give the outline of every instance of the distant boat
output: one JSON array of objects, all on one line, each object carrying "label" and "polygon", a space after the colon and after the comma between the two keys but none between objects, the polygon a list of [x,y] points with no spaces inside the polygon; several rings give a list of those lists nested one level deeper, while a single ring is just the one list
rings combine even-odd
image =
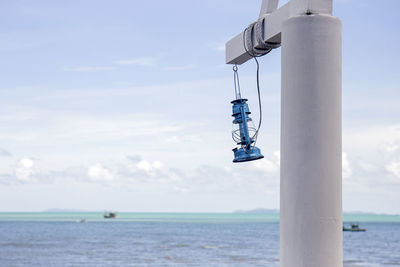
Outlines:
[{"label": "distant boat", "polygon": [[76,222],[78,223],[86,223],[86,219],[82,219],[78,221]]},{"label": "distant boat", "polygon": [[104,214],[104,218],[109,219],[113,219],[117,217],[117,213],[115,212],[105,212]]},{"label": "distant boat", "polygon": [[345,228],[347,227],[343,226],[343,231],[358,232],[365,232],[366,230],[367,229],[359,228],[359,227],[358,223],[352,223],[351,226],[351,228]]}]

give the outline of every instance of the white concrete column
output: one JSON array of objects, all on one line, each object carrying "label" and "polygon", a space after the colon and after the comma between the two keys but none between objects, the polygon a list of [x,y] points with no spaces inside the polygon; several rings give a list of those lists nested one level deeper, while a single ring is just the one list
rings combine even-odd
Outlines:
[{"label": "white concrete column", "polygon": [[329,15],[312,14],[295,16],[284,22],[282,33],[282,55],[281,154],[280,253],[281,267],[338,267],[343,265],[342,261],[342,176],[341,111],[341,20]]}]

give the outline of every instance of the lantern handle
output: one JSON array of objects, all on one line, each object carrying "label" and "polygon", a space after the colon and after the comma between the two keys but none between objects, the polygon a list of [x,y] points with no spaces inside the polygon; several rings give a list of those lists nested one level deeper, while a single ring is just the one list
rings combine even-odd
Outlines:
[{"label": "lantern handle", "polygon": [[238,68],[236,64],[233,66],[234,78],[234,84],[235,94],[236,100],[238,99],[242,99],[241,98],[240,84],[239,79]]}]

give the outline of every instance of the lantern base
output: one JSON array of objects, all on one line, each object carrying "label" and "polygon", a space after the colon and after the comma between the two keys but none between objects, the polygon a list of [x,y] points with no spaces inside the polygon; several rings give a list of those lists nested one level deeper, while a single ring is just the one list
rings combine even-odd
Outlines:
[{"label": "lantern base", "polygon": [[261,154],[260,148],[254,147],[246,151],[242,148],[238,149],[238,148],[233,149],[234,154],[234,158],[233,162],[235,163],[244,162],[261,159],[265,157]]}]

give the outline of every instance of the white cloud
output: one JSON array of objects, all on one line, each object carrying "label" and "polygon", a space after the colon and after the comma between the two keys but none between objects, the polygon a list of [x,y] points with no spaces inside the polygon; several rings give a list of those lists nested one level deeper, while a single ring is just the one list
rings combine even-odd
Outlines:
[{"label": "white cloud", "polygon": [[390,152],[394,152],[400,149],[400,145],[398,144],[391,144],[389,145],[388,145],[385,147],[386,151]]},{"label": "white cloud", "polygon": [[269,173],[274,173],[278,171],[279,169],[279,165],[274,162],[264,158],[265,159],[254,161],[252,164],[255,168],[263,171]]},{"label": "white cloud", "polygon": [[0,156],[5,157],[10,157],[13,155],[11,153],[4,149],[0,148]]},{"label": "white cloud", "polygon": [[177,186],[175,186],[174,185],[173,190],[180,193],[186,193],[190,192],[190,190],[186,188]]},{"label": "white cloud", "polygon": [[53,171],[49,169],[44,169],[40,168],[39,160],[34,158],[26,157],[22,157],[13,163],[9,163],[9,165],[3,163],[0,172],[0,183],[6,185],[29,184],[46,184],[54,182],[58,177],[64,177],[66,173],[64,172]]},{"label": "white cloud", "polygon": [[[147,67],[151,66],[155,66],[158,60],[158,58],[150,57],[144,57],[146,58],[126,59],[122,60],[118,60],[114,62],[117,65],[130,65],[147,66]],[[118,68],[115,66],[80,66],[78,67],[72,67],[64,68],[63,71],[76,72],[92,72],[103,71],[114,70]],[[186,65],[188,66],[174,67],[168,67],[164,69],[166,70],[182,70],[189,69],[195,67],[195,65]]]},{"label": "white cloud", "polygon": [[350,168],[350,164],[348,158],[347,153],[343,152],[342,155],[342,173],[343,179],[345,179],[349,178],[352,174],[352,169]]},{"label": "white cloud", "polygon": [[352,129],[345,129],[343,136],[344,147],[347,151],[354,150],[360,152],[366,152],[369,154],[374,150],[382,149],[386,151],[395,150],[397,145],[399,145],[400,137],[400,125],[386,125],[382,126],[378,125],[378,126],[363,127]]},{"label": "white cloud", "polygon": [[146,160],[142,160],[136,164],[136,167],[141,170],[143,170],[149,174],[153,175],[156,173],[153,173],[157,170],[161,169],[164,165],[162,162],[158,161],[151,162]]},{"label": "white cloud", "polygon": [[203,140],[200,136],[196,135],[187,135],[183,137],[184,142],[185,141],[199,143],[199,142],[203,142]]},{"label": "white cloud", "polygon": [[16,121],[6,127],[7,124],[0,124],[0,137],[3,143],[8,142],[28,142],[46,146],[52,143],[56,145],[61,143],[65,145],[70,144],[78,145],[77,143],[84,145],[99,141],[104,142],[111,141],[115,142],[138,137],[144,138],[155,137],[165,134],[175,133],[181,131],[189,125],[165,120],[162,116],[138,113],[134,114],[112,115],[93,116],[80,114],[68,113],[62,113],[43,111],[38,113],[38,116],[32,117],[28,120]]},{"label": "white cloud", "polygon": [[[34,100],[41,100],[39,101],[59,99],[65,100],[69,98],[81,100],[83,98],[88,99],[105,97],[103,98],[116,97],[147,97],[154,98],[155,94],[161,94],[164,96],[170,96],[177,93],[200,90],[203,91],[206,89],[211,92],[211,91],[216,90],[222,87],[224,88],[231,81],[225,78],[219,79],[203,79],[187,81],[178,81],[170,83],[150,83],[147,85],[142,86],[124,87],[94,88],[70,88],[67,90],[55,90],[49,91],[44,94],[34,96]],[[8,116],[12,116],[12,114],[8,114]]]},{"label": "white cloud", "polygon": [[370,173],[374,173],[379,171],[379,167],[374,164],[367,162],[362,161],[358,161],[357,164],[360,169],[365,172]]},{"label": "white cloud", "polygon": [[198,66],[194,64],[189,64],[191,65],[177,66],[172,66],[164,67],[163,70],[168,71],[182,71],[194,69]]},{"label": "white cloud", "polygon": [[176,185],[177,182],[180,181],[183,173],[181,170],[167,167],[163,162],[157,160],[151,161],[138,156],[134,156],[132,161],[130,156],[128,159],[128,162],[122,161],[116,164],[117,174],[118,172],[119,181],[127,186],[134,184],[139,184],[143,185],[148,184]]},{"label": "white cloud", "polygon": [[197,135],[187,135],[185,136],[180,136],[182,137],[174,136],[173,136],[166,138],[166,141],[169,143],[173,143],[173,144],[185,142],[198,143],[203,142],[203,138]]},{"label": "white cloud", "polygon": [[164,165],[162,162],[158,161],[154,161],[152,164],[153,168],[155,169],[159,169],[163,167]]},{"label": "white cloud", "polygon": [[35,119],[37,119],[40,117],[40,113],[39,115],[38,112],[32,110],[26,111],[22,111],[15,108],[12,108],[6,111],[5,113],[4,109],[2,113],[0,116],[0,121],[7,122],[16,122],[14,121],[20,122],[27,121]]},{"label": "white cloud", "polygon": [[208,43],[207,46],[212,49],[214,50],[221,51],[225,51],[225,42],[211,42],[213,43]]},{"label": "white cloud", "polygon": [[273,154],[274,158],[273,159],[269,159],[265,158],[260,160],[255,161],[251,164],[257,169],[259,169],[267,173],[278,173],[280,165],[280,151],[275,151]]},{"label": "white cloud", "polygon": [[137,168],[143,170],[147,172],[150,172],[152,169],[152,164],[149,162],[145,160],[142,160],[136,164]]},{"label": "white cloud", "polygon": [[33,166],[33,160],[29,158],[22,158],[20,161],[20,165],[24,168],[32,168]]},{"label": "white cloud", "polygon": [[225,44],[223,43],[224,44],[220,44],[215,47],[216,50],[221,51],[225,51]]},{"label": "white cloud", "polygon": [[152,67],[150,66],[155,66],[158,60],[158,58],[152,57],[145,57],[143,58],[127,59],[119,60],[115,61],[115,64],[120,65],[134,65]]},{"label": "white cloud", "polygon": [[141,161],[141,157],[138,155],[129,155],[125,157],[130,160],[132,162],[137,162]]},{"label": "white cloud", "polygon": [[34,162],[32,159],[28,158],[21,158],[18,162],[16,167],[15,168],[15,177],[18,181],[23,182],[35,182],[37,181],[33,175],[38,174],[38,171],[34,169]]},{"label": "white cloud", "polygon": [[176,136],[171,136],[173,137],[168,137],[166,140],[167,142],[172,143],[180,143],[181,141],[181,139],[180,138]]},{"label": "white cloud", "polygon": [[242,165],[233,164],[226,167],[207,165],[202,165],[198,167],[186,169],[184,165],[177,168],[158,160],[150,160],[137,155],[125,157],[121,160],[109,160],[105,166],[101,161],[93,165],[81,166],[71,166],[61,171],[40,170],[36,167],[35,160],[31,158],[22,158],[14,168],[15,174],[6,173],[0,174],[0,182],[5,185],[10,184],[33,183],[39,184],[48,183],[58,184],[64,181],[83,183],[99,184],[105,187],[119,187],[140,189],[141,188],[150,188],[164,192],[195,193],[237,193],[260,192],[264,193],[269,190],[275,190],[279,182],[277,178],[277,173],[279,166],[276,160],[265,160],[266,164],[262,164],[257,168],[249,168],[250,165]]},{"label": "white cloud", "polygon": [[232,168],[227,166],[222,167],[224,168],[224,169],[227,173],[231,173],[232,172]]},{"label": "white cloud", "polygon": [[385,166],[385,167],[387,171],[393,175],[398,178],[400,178],[400,161],[393,161],[389,163]]},{"label": "white cloud", "polygon": [[88,177],[93,181],[110,181],[114,179],[114,177],[111,173],[111,171],[106,168],[99,163],[94,164],[96,165],[90,166],[89,167],[87,173]]},{"label": "white cloud", "polygon": [[273,154],[275,157],[276,158],[275,161],[278,166],[280,166],[280,151],[275,151]]},{"label": "white cloud", "polygon": [[103,71],[112,70],[116,69],[116,67],[110,66],[82,66],[80,67],[65,68],[62,70],[66,71],[75,72],[90,72]]}]

